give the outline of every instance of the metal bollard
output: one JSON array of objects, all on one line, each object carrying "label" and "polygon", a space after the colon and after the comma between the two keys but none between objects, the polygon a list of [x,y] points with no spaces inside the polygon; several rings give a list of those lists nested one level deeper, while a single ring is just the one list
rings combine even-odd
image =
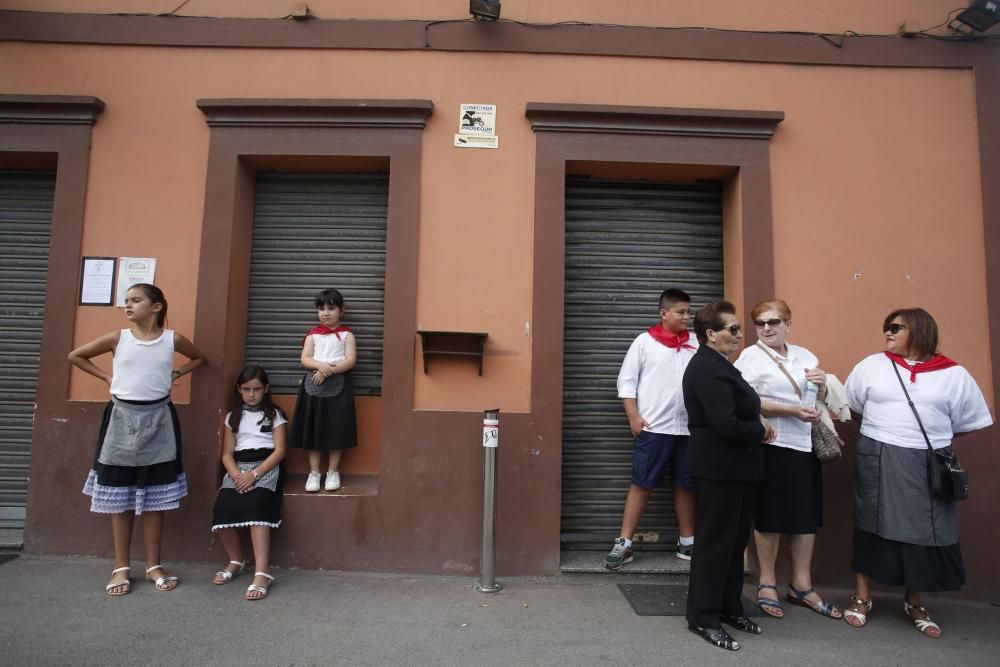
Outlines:
[{"label": "metal bollard", "polygon": [[478,591],[488,593],[500,591],[503,587],[495,581],[495,559],[496,467],[499,439],[499,409],[485,411],[483,423],[484,477],[483,526],[482,537],[480,581],[475,587]]}]

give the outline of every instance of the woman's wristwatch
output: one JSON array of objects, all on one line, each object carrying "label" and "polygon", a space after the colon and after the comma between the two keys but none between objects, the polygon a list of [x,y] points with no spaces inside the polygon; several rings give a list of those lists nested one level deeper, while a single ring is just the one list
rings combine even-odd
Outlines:
[{"label": "woman's wristwatch", "polygon": [[254,478],[255,482],[259,480],[259,476],[256,470],[252,470],[250,471]]}]

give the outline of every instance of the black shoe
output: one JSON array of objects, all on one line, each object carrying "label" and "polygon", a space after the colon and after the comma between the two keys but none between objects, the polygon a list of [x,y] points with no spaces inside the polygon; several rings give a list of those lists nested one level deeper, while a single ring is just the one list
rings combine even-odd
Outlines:
[{"label": "black shoe", "polygon": [[689,625],[689,630],[698,635],[710,643],[718,647],[731,651],[735,651],[739,650],[739,643],[735,640],[722,628],[701,628],[693,625]]},{"label": "black shoe", "polygon": [[736,616],[721,615],[720,618],[721,622],[731,626],[740,631],[757,635],[762,634],[762,629],[754,622],[745,616],[736,617]]}]

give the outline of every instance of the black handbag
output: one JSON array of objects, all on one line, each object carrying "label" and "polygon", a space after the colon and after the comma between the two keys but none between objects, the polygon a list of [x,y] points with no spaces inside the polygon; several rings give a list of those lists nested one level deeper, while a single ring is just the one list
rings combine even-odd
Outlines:
[{"label": "black handbag", "polygon": [[922,433],[928,448],[927,455],[928,485],[933,495],[944,500],[960,501],[966,499],[969,493],[969,484],[968,471],[964,469],[953,451],[936,450],[932,447],[921,420],[903,382],[896,363],[890,360],[905,395]]}]

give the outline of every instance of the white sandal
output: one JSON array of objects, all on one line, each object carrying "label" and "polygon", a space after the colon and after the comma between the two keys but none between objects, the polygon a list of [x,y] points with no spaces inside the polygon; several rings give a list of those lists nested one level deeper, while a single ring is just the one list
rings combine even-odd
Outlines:
[{"label": "white sandal", "polygon": [[[119,596],[128,594],[130,592],[131,578],[127,577],[124,581],[111,582],[106,585],[106,593],[111,596]],[[126,566],[112,570],[112,580],[114,575],[120,572],[130,572],[130,567]],[[124,586],[124,590],[117,592],[112,592],[112,589],[116,588]]]},{"label": "white sandal", "polygon": [[274,577],[268,573],[264,572],[255,572],[254,577],[262,576],[270,580],[267,587],[260,586],[252,583],[247,589],[247,594],[252,592],[261,593],[261,595],[257,597],[246,597],[244,598],[250,601],[260,600],[267,596],[271,584],[274,580]]},{"label": "white sandal", "polygon": [[[941,634],[940,626],[931,620],[925,608],[921,605],[912,605],[904,599],[904,612],[908,618],[912,621],[917,630],[926,636],[932,638],[939,638]],[[910,611],[916,611],[925,617],[923,618],[914,618]],[[931,634],[926,631],[931,629]]]},{"label": "white sandal", "polygon": [[[151,581],[153,581],[155,586],[158,591],[169,591],[175,589],[179,580],[177,576],[162,576],[154,580],[149,579],[149,573],[158,569],[163,569],[161,564],[157,564],[146,569],[146,578]],[[165,587],[165,586],[173,581],[174,586]]]},{"label": "white sandal", "polygon": [[[843,618],[848,624],[855,628],[863,628],[867,623],[868,617],[873,607],[873,603],[871,599],[865,600],[852,595],[851,600],[851,604],[848,608],[843,610]],[[852,618],[857,623],[851,623]]]},{"label": "white sandal", "polygon": [[215,573],[214,577],[223,579],[223,581],[217,581],[213,578],[212,583],[216,585],[223,585],[228,583],[235,577],[243,574],[246,570],[247,561],[237,561],[231,560],[228,565],[236,565],[240,568],[234,572],[227,569],[222,570]]}]

